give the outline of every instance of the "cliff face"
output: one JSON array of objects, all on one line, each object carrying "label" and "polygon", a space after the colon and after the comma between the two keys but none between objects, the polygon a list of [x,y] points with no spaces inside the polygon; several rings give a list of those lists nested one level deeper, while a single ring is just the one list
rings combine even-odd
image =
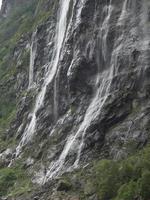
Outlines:
[{"label": "cliff face", "polygon": [[8,16],[11,11],[11,10],[13,6],[13,1],[6,1],[6,0],[2,2],[1,11],[1,16],[4,17]]},{"label": "cliff face", "polygon": [[18,7],[21,6],[25,6],[23,5],[29,3],[32,1],[26,0],[27,1],[23,0],[3,0],[1,9],[0,14],[3,18],[4,16],[4,18],[9,16],[12,12],[13,11]]},{"label": "cliff face", "polygon": [[[142,148],[149,142],[150,122],[150,82],[149,78],[150,72],[150,20],[149,16],[150,2],[146,0],[64,0],[58,1],[54,0],[34,1],[34,13],[30,21],[32,28],[30,32],[24,31],[17,40],[12,52],[11,57],[17,70],[13,76],[13,90],[16,94],[16,115],[11,122],[9,128],[5,134],[4,141],[9,140],[10,142],[1,149],[1,158],[3,158],[4,165],[15,166],[19,161],[23,163],[34,183],[43,184],[52,183],[52,179],[54,179],[66,172],[73,171],[77,168],[89,165],[95,160],[108,159],[120,160],[121,159],[126,159],[129,155]],[[20,0],[12,1],[8,0],[3,3],[2,10],[2,14],[8,21],[11,8],[21,6],[25,2]],[[98,197],[89,195],[89,199],[97,199]],[[37,198],[49,198],[41,196]],[[52,200],[56,198],[51,196]],[[15,145],[11,140],[15,141]]]}]

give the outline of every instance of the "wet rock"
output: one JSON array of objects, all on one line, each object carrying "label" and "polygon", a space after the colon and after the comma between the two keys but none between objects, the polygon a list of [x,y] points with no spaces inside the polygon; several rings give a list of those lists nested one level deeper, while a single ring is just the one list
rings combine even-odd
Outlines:
[{"label": "wet rock", "polygon": [[32,199],[37,200],[39,200],[39,198],[40,197],[36,196]]},{"label": "wet rock", "polygon": [[[129,2],[126,9],[123,1],[111,1],[111,5],[109,5],[110,1],[99,1],[85,0],[82,7],[79,0],[75,8],[75,13],[71,16],[72,8],[70,3],[70,8],[68,16],[68,27],[64,41],[56,73],[51,82],[47,85],[45,97],[40,108],[36,111],[36,127],[31,141],[23,147],[38,160],[43,159],[50,167],[52,161],[56,161],[62,157],[62,153],[66,146],[69,147],[68,138],[72,135],[76,135],[76,139],[66,154],[64,160],[63,170],[67,169],[77,158],[80,149],[80,160],[86,164],[87,160],[93,159],[92,155],[104,155],[103,150],[109,145],[108,156],[116,157],[118,148],[120,148],[119,156],[128,154],[128,150],[124,147],[130,140],[135,142],[137,148],[142,148],[149,140],[148,134],[149,128],[146,121],[146,116],[143,120],[144,126],[137,126],[138,122],[129,129],[130,125],[127,121],[133,121],[143,112],[141,108],[145,108],[149,101],[149,80],[148,76],[149,72],[149,44],[144,42],[147,38],[146,31],[143,26],[143,20],[145,20],[145,25],[148,18],[142,18],[143,4],[137,1],[133,4]],[[47,72],[51,73],[53,54],[55,47],[56,24],[58,3],[55,4],[53,12],[54,16],[50,16],[47,21],[38,26],[33,42],[36,43],[37,47],[34,65],[34,80],[36,87],[29,91],[19,100],[16,125],[13,129],[16,130],[20,124],[22,128],[16,133],[16,137],[19,141],[30,123],[35,104],[38,94],[43,88],[42,86],[47,76]],[[20,67],[20,73],[18,76],[18,91],[23,90],[27,87],[28,77],[27,73],[23,75]],[[28,45],[29,38],[24,39],[22,37],[14,54],[16,58],[20,55],[19,49]],[[55,1],[49,0],[43,5],[53,7]],[[47,144],[45,147],[43,144],[45,140],[47,140]],[[144,16],[148,14],[147,8]],[[78,16],[78,10],[81,16]],[[32,166],[34,168],[34,162]]]},{"label": "wet rock", "polygon": [[[69,169],[78,161],[79,166],[86,165],[90,160],[110,157],[116,159],[121,159],[138,149],[142,148],[149,142],[150,120],[150,106],[150,82],[149,78],[150,72],[150,51],[149,38],[150,26],[145,27],[149,22],[149,5],[148,1],[128,1],[118,0],[107,1],[99,0],[70,1],[70,4],[66,19],[66,28],[61,48],[58,34],[63,37],[62,31],[58,33],[57,22],[61,17],[57,15],[60,5],[59,1],[51,0],[45,0],[42,5],[38,6],[35,15],[39,12],[47,14],[47,10],[49,16],[41,23],[36,27],[34,38],[31,33],[22,36],[14,49],[12,59],[15,60],[17,73],[16,77],[12,77],[6,82],[15,87],[13,94],[16,94],[17,106],[17,115],[12,124],[8,132],[8,138],[12,137],[17,141],[15,145],[21,142],[22,146],[22,159],[25,166],[33,175],[35,171],[41,172],[40,167],[42,162],[46,167],[47,171],[63,173]],[[29,69],[32,51],[31,44],[36,46],[33,68],[33,87],[29,89]],[[64,180],[60,180],[57,186],[57,192],[66,192],[71,190],[72,185]],[[92,200],[96,200],[97,196],[90,191],[85,194]],[[23,57],[24,49],[27,54],[27,62],[23,63]],[[5,84],[0,83],[0,88],[4,89],[3,93],[10,87],[5,87]],[[54,62],[57,54],[57,47],[60,50],[57,63]],[[46,200],[51,197],[36,196],[37,198]],[[49,75],[53,75],[51,81],[44,87],[47,84]],[[1,166],[6,165],[7,159],[10,160],[11,156],[8,157]],[[34,115],[35,117],[35,126],[31,123]],[[68,1],[60,1],[63,3]],[[54,65],[57,69],[53,69]],[[27,159],[27,157],[35,159]],[[42,102],[38,101],[40,98]],[[44,97],[41,96],[45,93]]]}]

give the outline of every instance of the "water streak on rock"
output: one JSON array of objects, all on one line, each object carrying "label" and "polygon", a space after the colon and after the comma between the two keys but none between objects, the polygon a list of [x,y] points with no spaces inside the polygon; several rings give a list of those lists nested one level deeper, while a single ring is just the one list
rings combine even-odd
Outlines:
[{"label": "water streak on rock", "polygon": [[36,55],[37,47],[37,42],[35,41],[36,39],[36,32],[37,31],[33,32],[31,40],[30,53],[30,58],[29,73],[29,84],[28,88],[30,89],[33,85],[34,79],[34,67]]},{"label": "water streak on rock", "polygon": [[20,142],[17,148],[16,149],[16,156],[18,156],[23,146],[29,142],[32,138],[35,131],[36,125],[36,114],[37,112],[41,107],[44,103],[45,94],[46,94],[47,87],[51,82],[55,76],[58,67],[59,61],[60,56],[63,43],[65,37],[67,22],[67,15],[68,13],[70,0],[61,0],[60,2],[60,6],[57,25],[56,32],[55,43],[55,47],[53,55],[53,58],[45,77],[45,79],[42,87],[36,99],[35,106],[32,113],[31,114],[31,120],[29,124],[25,129],[24,133]]}]

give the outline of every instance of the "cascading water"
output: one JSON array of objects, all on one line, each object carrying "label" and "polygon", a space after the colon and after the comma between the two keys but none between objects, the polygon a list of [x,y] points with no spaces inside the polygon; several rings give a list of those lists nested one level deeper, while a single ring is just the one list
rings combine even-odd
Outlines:
[{"label": "cascading water", "polygon": [[[93,121],[95,120],[100,113],[103,106],[108,97],[111,83],[114,73],[114,66],[112,65],[113,66],[102,74],[100,75],[99,73],[96,82],[97,85],[100,85],[100,87],[98,88],[94,98],[93,98],[92,102],[87,110],[84,120],[79,129],[79,130],[77,131],[82,133],[81,145],[80,143],[77,155],[77,158],[74,164],[75,167],[77,167],[80,160],[82,150],[84,145],[84,141],[87,129],[92,122]],[[102,43],[101,49],[102,47],[102,54],[105,62],[108,53],[107,44],[107,40],[109,29],[109,23],[113,9],[112,2],[112,0],[110,0],[110,3],[104,7],[104,14],[106,11],[106,16],[102,25],[100,34]]]},{"label": "cascading water", "polygon": [[99,80],[100,85],[101,84],[94,98],[87,111],[83,122],[79,129],[77,134],[82,134],[81,144],[79,146],[77,154],[77,158],[74,164],[75,167],[77,167],[80,160],[82,150],[84,145],[84,141],[87,129],[92,122],[92,121],[96,120],[101,111],[102,108],[109,95],[109,91],[112,79],[113,79],[114,72],[113,65],[110,69],[103,74],[102,80]]},{"label": "cascading water", "polygon": [[[95,94],[85,114],[85,115],[84,119],[76,133],[69,136],[62,152],[58,160],[57,160],[51,164],[48,171],[46,175],[45,181],[55,177],[61,173],[62,173],[65,167],[65,163],[67,157],[71,151],[76,151],[77,154],[76,159],[74,163],[69,169],[78,167],[82,151],[84,146],[84,142],[88,127],[98,118],[105,103],[110,93],[111,84],[114,76],[117,75],[118,59],[119,54],[122,47],[122,43],[120,43],[120,38],[122,38],[124,34],[124,30],[123,32],[119,32],[120,36],[116,41],[114,44],[114,48],[112,53],[111,55],[111,59],[109,63],[110,67],[107,68],[103,73],[99,73],[96,82],[95,81],[97,88],[96,86]],[[101,41],[102,47],[102,52],[105,62],[106,60],[106,56],[108,52],[107,47],[107,39],[109,31],[109,23],[111,16],[113,10],[112,1],[110,1],[110,4],[104,8],[107,13],[106,17],[105,17],[101,27],[101,31],[100,35],[102,42]],[[120,16],[117,22],[116,26],[120,26],[124,27],[126,17],[129,13],[127,8],[128,0],[125,0],[122,9]]]},{"label": "cascading water", "polygon": [[[84,138],[86,134],[86,131],[89,126],[92,122],[92,121],[96,119],[100,113],[103,106],[107,98],[108,98],[109,92],[110,87],[114,72],[114,65],[112,65],[110,69],[106,70],[100,77],[99,73],[96,82],[97,85],[100,85],[100,88],[96,87],[95,95],[93,99],[86,112],[84,119],[76,133],[69,136],[62,152],[58,160],[52,163],[46,175],[45,181],[46,181],[58,175],[59,173],[62,169],[65,163],[67,157],[73,146],[77,143],[77,156],[76,160],[73,165],[73,167],[77,167],[79,162],[81,153],[84,143]],[[106,56],[107,46],[106,41],[109,29],[108,24],[111,15],[112,9],[111,1],[110,4],[107,8],[108,8],[107,16],[102,26],[102,30],[100,31],[104,31],[102,38],[105,49],[104,51]],[[81,142],[79,144],[78,142],[79,138],[81,138]],[[80,10],[82,9],[80,6]],[[81,5],[84,6],[84,4]],[[80,13],[81,15],[81,10]]]},{"label": "cascading water", "polygon": [[127,16],[127,10],[128,0],[125,0],[123,4],[123,6],[121,14],[119,18],[117,26],[118,25],[122,25],[123,22]]},{"label": "cascading water", "polygon": [[83,8],[85,3],[85,0],[80,0],[78,3],[78,5],[76,9],[77,9],[76,19],[75,23],[75,27],[77,27],[80,22],[81,14]]},{"label": "cascading water", "polygon": [[31,41],[32,41],[30,48],[30,58],[29,73],[29,83],[28,88],[30,89],[33,85],[34,68],[35,60],[37,48],[37,42],[35,41],[36,39],[36,32],[37,31],[33,32]]},{"label": "cascading water", "polygon": [[149,18],[149,14],[150,2],[146,0],[144,0],[142,3],[142,11],[140,17],[140,21],[141,35],[141,39],[138,45],[138,49],[140,49],[142,53],[142,59],[140,60],[141,62],[141,67],[139,71],[139,75],[143,74],[145,70],[143,69],[149,68],[149,50],[150,44],[149,46],[150,42],[150,29]]},{"label": "cascading water", "polygon": [[46,72],[45,80],[41,89],[36,99],[35,106],[32,113],[30,115],[31,120],[29,124],[25,129],[24,133],[20,142],[16,149],[16,156],[18,156],[23,146],[29,142],[32,138],[35,131],[36,125],[36,114],[40,107],[43,105],[47,87],[51,82],[55,76],[58,66],[60,56],[63,43],[65,36],[67,25],[67,16],[69,8],[70,0],[61,0],[60,3],[60,12],[58,16],[58,20],[57,24],[55,42],[55,48],[53,52],[53,56],[52,61],[50,65],[47,74]]},{"label": "cascading water", "polygon": [[81,137],[81,142],[78,146],[77,158],[73,166],[73,167],[77,167],[80,157],[83,145],[84,145],[84,139],[86,132],[87,129],[92,122],[92,121],[96,119],[100,113],[101,110],[109,94],[109,90],[113,76],[113,71],[114,73],[113,65],[110,69],[104,73],[102,77],[101,76],[99,80],[101,83],[101,85],[91,103],[85,115],[85,117],[79,129],[75,135],[73,134],[68,138],[63,150],[58,160],[51,165],[47,174],[46,175],[46,180],[48,180],[58,175],[64,164],[67,156],[72,148],[77,141],[78,143],[78,138]]},{"label": "cascading water", "polygon": [[109,28],[109,22],[113,8],[112,5],[112,0],[111,0],[109,5],[104,7],[104,13],[106,12],[107,14],[101,28],[101,32],[102,46],[102,51],[104,59],[106,62],[107,47],[107,39]]},{"label": "cascading water", "polygon": [[119,31],[119,35],[121,35],[117,38],[119,39],[115,42],[121,43],[119,44],[121,45],[124,35],[124,29],[125,31],[124,27],[126,22],[126,20],[129,15],[128,5],[130,2],[130,0],[125,0],[123,4],[120,16],[117,22],[117,27]]},{"label": "cascading water", "polygon": [[0,0],[0,10],[2,5],[2,0]]},{"label": "cascading water", "polygon": [[[57,84],[59,81],[59,73],[58,71],[58,75],[57,72],[56,72],[54,84],[54,100],[53,98],[54,106],[53,110],[54,116],[54,120],[57,121],[58,115],[59,114],[58,111],[58,95],[59,91],[58,84]],[[78,7],[76,8],[77,10],[76,18],[75,23],[76,28],[80,22],[80,20],[81,12],[85,2],[85,0],[82,0],[78,2]],[[73,7],[74,9],[76,2],[75,0],[74,0],[72,8]]]},{"label": "cascading water", "polygon": [[57,72],[55,77],[54,84],[54,100],[53,98],[54,102],[54,110],[53,108],[54,112],[53,110],[54,116],[54,120],[57,121],[58,115],[58,89],[59,91],[57,84]]}]

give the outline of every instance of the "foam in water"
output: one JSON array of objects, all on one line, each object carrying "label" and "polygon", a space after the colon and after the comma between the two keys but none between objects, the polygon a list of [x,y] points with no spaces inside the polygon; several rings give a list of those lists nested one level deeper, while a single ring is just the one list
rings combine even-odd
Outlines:
[{"label": "foam in water", "polygon": [[18,156],[20,154],[21,148],[31,140],[35,131],[36,125],[36,114],[40,107],[43,105],[47,87],[50,84],[54,77],[57,71],[59,60],[63,43],[65,36],[67,25],[67,15],[68,13],[70,0],[61,0],[60,3],[60,12],[58,18],[57,26],[56,30],[55,45],[54,53],[53,54],[53,58],[48,71],[46,75],[44,83],[41,89],[41,90],[37,96],[34,109],[32,113],[30,115],[31,120],[29,124],[26,128],[23,135],[21,140],[17,148],[16,149],[16,156]]}]

